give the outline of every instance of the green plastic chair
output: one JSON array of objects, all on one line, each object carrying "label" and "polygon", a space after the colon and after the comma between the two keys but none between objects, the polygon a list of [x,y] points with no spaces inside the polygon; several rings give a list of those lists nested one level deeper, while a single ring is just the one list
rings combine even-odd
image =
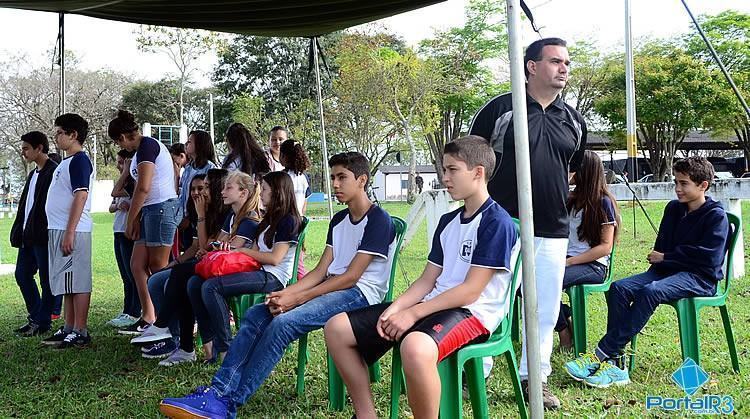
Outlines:
[{"label": "green plastic chair", "polygon": [[[241,326],[241,320],[242,316],[248,309],[254,305],[264,302],[266,293],[252,293],[239,296],[230,297],[229,301],[229,305],[233,313],[236,329],[239,330]],[[309,219],[303,216],[300,228],[300,232],[298,238],[298,243],[295,248],[295,252],[292,275],[287,285],[293,284],[297,281],[298,271],[298,263],[304,244],[306,234],[306,230],[309,223]]]},{"label": "green plastic chair", "polygon": [[[345,386],[341,377],[330,354],[327,355],[328,380],[329,410],[338,411],[343,410],[345,401]],[[402,219],[398,217],[392,217],[393,222],[396,232],[396,245],[390,271],[388,290],[384,298],[383,302],[391,302],[393,298],[393,292],[395,276],[401,248],[407,228],[406,222]],[[371,382],[377,382],[380,378],[380,367],[377,361],[369,366],[369,373]],[[300,363],[298,367],[298,396],[304,392],[304,364]],[[307,334],[303,337],[306,346],[307,340]]]},{"label": "green plastic chair", "polygon": [[[731,281],[733,276],[733,253],[741,228],[741,221],[739,217],[731,213],[727,213],[731,233],[729,239],[727,250],[725,277],[723,283],[718,284],[716,294],[711,297],[695,297],[685,298],[669,303],[675,310],[677,314],[682,356],[683,360],[690,358],[700,366],[699,312],[702,307],[718,307],[720,311],[733,369],[736,373],[740,373],[736,344],[726,303],[729,295]],[[635,369],[636,335],[631,341],[630,369],[631,373]]]},{"label": "green plastic chair", "polygon": [[[513,386],[520,417],[526,419],[528,415],[521,386],[517,363],[511,336],[515,301],[515,291],[517,287],[521,262],[521,253],[519,252],[514,266],[511,284],[505,298],[510,300],[508,311],[500,325],[486,342],[466,346],[441,361],[438,365],[441,384],[440,419],[458,419],[463,417],[462,398],[462,372],[465,368],[470,399],[474,418],[490,418],[482,361],[482,357],[504,355]],[[395,419],[399,418],[399,397],[405,385],[399,348],[394,348],[393,353],[390,418]]]},{"label": "green plastic chair", "polygon": [[589,284],[575,285],[570,287],[565,290],[569,297],[572,313],[571,311],[574,349],[576,354],[586,353],[587,337],[587,312],[588,298],[590,294],[600,292],[605,294],[605,299],[612,282],[614,267],[616,244],[613,244],[609,260],[609,264],[604,282],[600,284]]}]

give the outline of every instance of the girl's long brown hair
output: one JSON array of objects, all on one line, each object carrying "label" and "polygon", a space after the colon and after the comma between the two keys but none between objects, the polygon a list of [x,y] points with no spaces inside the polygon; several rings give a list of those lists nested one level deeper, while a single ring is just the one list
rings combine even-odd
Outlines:
[{"label": "girl's long brown hair", "polygon": [[594,151],[586,150],[580,168],[575,175],[575,189],[570,193],[567,204],[568,212],[583,211],[581,224],[578,228],[577,235],[580,240],[588,242],[591,247],[598,246],[601,242],[602,225],[609,222],[602,203],[604,197],[608,197],[613,206],[615,214],[615,229],[614,240],[616,241],[621,220],[618,209],[616,199],[608,189],[605,179],[602,161]]},{"label": "girl's long brown hair", "polygon": [[268,230],[264,237],[264,243],[270,249],[273,245],[279,221],[287,214],[293,218],[294,226],[294,231],[298,231],[301,224],[301,218],[296,203],[293,183],[290,176],[284,172],[271,172],[262,177],[269,186],[271,190],[271,201],[267,208],[264,216],[258,227],[256,241],[262,232],[268,227]]}]

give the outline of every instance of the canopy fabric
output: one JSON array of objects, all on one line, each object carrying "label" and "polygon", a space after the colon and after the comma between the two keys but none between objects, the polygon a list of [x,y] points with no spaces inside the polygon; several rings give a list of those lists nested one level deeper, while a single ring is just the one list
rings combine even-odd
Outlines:
[{"label": "canopy fabric", "polygon": [[0,0],[0,7],[52,12],[62,12],[104,19],[151,25],[205,29],[215,31],[276,37],[293,36],[307,37],[321,35],[445,1],[441,0],[212,0]]}]

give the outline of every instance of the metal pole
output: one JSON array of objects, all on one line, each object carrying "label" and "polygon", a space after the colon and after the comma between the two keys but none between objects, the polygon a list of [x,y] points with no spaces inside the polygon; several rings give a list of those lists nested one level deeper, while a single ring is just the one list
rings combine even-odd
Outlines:
[{"label": "metal pole", "polygon": [[209,132],[212,140],[215,144],[214,129],[214,114],[213,101],[213,97],[212,93],[209,93]]},{"label": "metal pole", "polygon": [[523,301],[525,322],[525,332],[529,386],[529,405],[531,418],[542,418],[544,414],[542,395],[540,343],[538,329],[537,300],[534,255],[534,235],[528,131],[528,127],[523,52],[521,44],[521,13],[520,0],[507,0],[507,8],[509,43],[509,57],[511,76],[514,136],[520,223],[521,227]]},{"label": "metal pole", "polygon": [[626,135],[627,143],[628,161],[629,181],[638,181],[637,156],[636,117],[635,94],[634,77],[633,54],[631,23],[632,19],[631,10],[631,0],[625,0],[625,46],[626,50],[625,59],[626,85],[626,124],[627,128]]},{"label": "metal pole", "polygon": [[64,33],[64,13],[60,12],[59,15],[59,36],[58,34],[59,43],[58,47],[60,60],[60,68],[59,91],[59,114],[61,115],[65,113],[65,56]]},{"label": "metal pole", "polygon": [[734,82],[731,76],[725,67],[721,59],[706,36],[701,27],[689,8],[685,0],[681,0],[681,1],[694,24],[701,37],[706,44],[710,52],[726,79],[730,85],[741,104],[749,120],[750,120],[750,109]]},{"label": "metal pole", "polygon": [[330,172],[328,165],[328,154],[325,130],[325,123],[323,109],[323,103],[318,54],[318,41],[317,37],[313,37],[311,41],[313,44],[313,56],[318,102],[320,121],[320,129],[323,157],[323,165],[326,191],[329,213],[329,219],[332,219],[333,215],[333,206],[331,193]]}]

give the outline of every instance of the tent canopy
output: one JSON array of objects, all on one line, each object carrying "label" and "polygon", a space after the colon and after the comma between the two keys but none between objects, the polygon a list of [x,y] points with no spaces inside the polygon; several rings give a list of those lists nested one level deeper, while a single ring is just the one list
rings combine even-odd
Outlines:
[{"label": "tent canopy", "polygon": [[40,11],[76,14],[97,18],[143,24],[188,28],[197,28],[215,31],[278,37],[289,36],[307,37],[321,35],[445,1],[440,0],[222,0],[14,0],[0,0],[0,7]]}]

